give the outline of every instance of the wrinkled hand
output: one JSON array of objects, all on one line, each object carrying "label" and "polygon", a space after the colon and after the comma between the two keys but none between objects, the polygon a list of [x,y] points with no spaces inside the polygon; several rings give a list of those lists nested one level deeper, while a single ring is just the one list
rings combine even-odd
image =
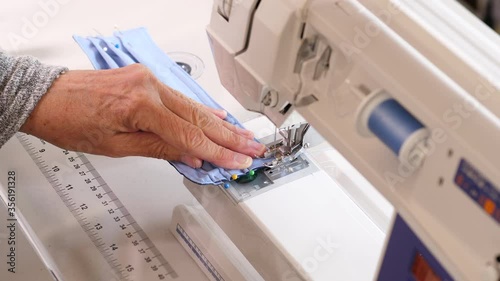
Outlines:
[{"label": "wrinkled hand", "polygon": [[134,156],[145,156],[168,160],[180,161],[192,167],[200,167],[203,159],[225,168],[240,169],[250,167],[252,158],[263,153],[265,149],[264,145],[255,142],[251,132],[238,128],[222,120],[227,114],[223,111],[210,109],[191,100],[160,82],[152,73],[143,66],[137,64],[119,69],[96,71],[70,71],[57,79],[35,108],[30,117],[22,127],[21,131],[34,135],[65,149],[115,157]]}]

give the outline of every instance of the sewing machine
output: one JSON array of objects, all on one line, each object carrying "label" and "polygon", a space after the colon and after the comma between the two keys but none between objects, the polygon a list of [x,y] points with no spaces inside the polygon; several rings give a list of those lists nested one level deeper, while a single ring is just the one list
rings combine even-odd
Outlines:
[{"label": "sewing machine", "polygon": [[[181,51],[195,54],[205,63],[201,67],[188,56],[176,57],[180,65],[207,69],[197,81],[268,146],[268,155],[278,156],[254,175],[219,186],[198,186],[182,178],[173,167],[162,161],[135,157],[114,159],[65,151],[20,134],[0,150],[0,182],[5,203],[9,204],[9,182],[16,182],[17,222],[17,274],[9,274],[3,252],[9,233],[0,232],[1,279],[12,280],[277,280],[474,280],[497,281],[499,277],[498,258],[500,252],[499,151],[495,146],[499,140],[500,82],[495,76],[500,70],[500,39],[452,0],[426,1],[243,0],[187,1],[166,4],[147,0],[142,2],[158,15],[138,15],[132,3],[124,2],[126,14],[96,16],[96,26],[128,28],[146,24],[156,41],[174,57]],[[39,53],[45,61],[82,69],[91,67],[72,41],[66,41],[72,34],[88,32],[87,11],[93,11],[91,3],[75,2],[62,7],[56,21],[71,17],[76,26],[54,25],[45,29],[55,43],[70,51],[55,55]],[[49,44],[40,37],[32,44],[40,48]],[[1,211],[0,223],[7,222],[8,208]],[[201,27],[206,23],[210,46]],[[102,8],[103,12],[115,9],[111,4]],[[17,179],[8,178],[9,171],[15,171]],[[53,178],[60,180],[64,189],[59,189]],[[171,24],[155,22],[160,17]],[[264,115],[249,113],[240,106]]]},{"label": "sewing machine", "polygon": [[[281,1],[215,1],[208,32],[221,82],[235,98],[249,110],[261,112],[279,126],[295,109],[359,170],[395,208],[378,272],[378,280],[498,280],[500,253],[500,178],[498,173],[499,161],[500,120],[499,37],[476,22],[453,1]],[[367,248],[355,253],[360,258],[373,249]],[[348,278],[336,278],[332,270],[331,280],[352,280]],[[311,187],[304,181],[304,195]],[[282,241],[279,233],[275,240]]]},{"label": "sewing machine", "polygon": [[[208,33],[222,83],[247,109],[263,113],[278,125],[295,109],[299,112],[372,183],[395,208],[382,260],[378,272],[378,280],[499,280],[498,263],[500,259],[499,154],[496,148],[500,135],[500,85],[494,76],[500,69],[498,55],[499,37],[476,22],[452,1],[318,1],[221,1],[215,3]],[[362,250],[356,255],[363,256]]]}]

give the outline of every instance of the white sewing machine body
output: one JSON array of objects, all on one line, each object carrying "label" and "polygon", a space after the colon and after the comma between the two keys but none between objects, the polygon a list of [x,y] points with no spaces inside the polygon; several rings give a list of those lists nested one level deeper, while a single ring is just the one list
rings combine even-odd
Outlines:
[{"label": "white sewing machine body", "polygon": [[[246,1],[219,1],[215,3],[208,32],[222,84],[247,108],[265,114],[279,126],[294,108],[337,149],[394,205],[397,215],[393,232],[378,280],[404,280],[412,275],[419,280],[490,280],[496,258],[500,251],[500,212],[498,208],[500,152],[497,148],[500,138],[500,78],[500,41],[497,35],[474,20],[453,1],[359,1],[250,0]],[[360,105],[381,90],[388,93],[428,129],[427,148],[420,151],[422,163],[417,167],[403,164],[378,138],[361,136],[359,123]],[[421,256],[439,279],[426,279],[417,273]],[[411,227],[411,232],[398,232],[407,224]],[[475,180],[464,184],[466,175]]]},{"label": "white sewing machine body", "polygon": [[[491,205],[480,206],[455,184],[455,175],[468,175],[500,192],[500,152],[495,146],[499,141],[500,82],[495,75],[500,72],[499,38],[451,0],[428,4],[424,1],[248,0],[215,0],[208,30],[212,50],[222,83],[245,108],[263,113],[276,123],[302,121],[293,112],[295,108],[335,149],[313,134],[310,143],[322,142],[306,150],[307,168],[290,174],[259,190],[238,194],[236,187],[198,186],[182,178],[175,169],[163,161],[141,158],[113,159],[90,155],[88,159],[176,272],[179,277],[170,280],[326,280],[474,280],[496,281],[495,259],[500,253],[499,205],[490,216]],[[27,235],[46,266],[64,280],[119,280],[16,138],[13,138],[0,152],[0,165],[2,190],[7,190],[6,172],[13,169],[19,174],[17,195],[19,206],[33,231]],[[132,3],[124,2],[131,12],[123,18],[108,13],[96,22],[102,33],[109,31],[114,23],[126,28],[144,24],[152,31],[153,39],[170,51],[189,51],[205,60],[207,70],[198,82],[260,138],[274,133],[274,127],[267,118],[249,114],[223,90],[218,82],[208,46],[197,31],[208,19],[208,1],[183,1],[175,4],[151,1],[142,4],[150,6],[160,22],[150,15],[139,19]],[[421,165],[412,172],[400,163],[397,156],[377,138],[360,136],[356,117],[365,94],[382,89],[393,97],[425,125],[434,144]],[[72,20],[80,17],[80,30],[60,24],[52,27],[53,41],[73,51],[46,58],[52,63],[71,61],[72,68],[89,67],[87,61],[73,42],[67,42],[71,34],[88,30],[87,16],[82,10],[94,11],[91,3],[75,2],[67,6]],[[137,254],[132,244],[119,244],[120,258]],[[176,25],[186,17],[168,5],[185,12],[199,6],[190,23]],[[14,280],[43,279],[37,271],[16,275]],[[146,280],[149,267],[135,269],[132,280]],[[93,1],[105,11],[115,11],[115,4]],[[52,163],[66,168],[68,176],[73,166],[63,161]],[[467,169],[458,169],[463,158]],[[92,214],[99,218],[97,208],[91,208]],[[39,38],[39,47],[49,44]],[[51,147],[54,156],[62,151]],[[82,191],[75,201],[86,196]],[[403,233],[391,236],[395,229]],[[39,269],[40,261],[33,268]]]}]

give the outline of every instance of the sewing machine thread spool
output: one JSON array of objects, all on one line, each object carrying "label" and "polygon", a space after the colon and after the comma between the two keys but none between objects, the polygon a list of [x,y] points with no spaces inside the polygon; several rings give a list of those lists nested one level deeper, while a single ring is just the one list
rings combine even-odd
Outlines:
[{"label": "sewing machine thread spool", "polygon": [[357,115],[357,124],[358,132],[363,136],[367,137],[375,135],[378,138],[397,155],[401,162],[417,167],[421,165],[423,158],[420,147],[424,146],[429,135],[428,131],[423,124],[419,121],[400,104],[386,92],[383,89],[372,93],[363,101],[358,110]]}]

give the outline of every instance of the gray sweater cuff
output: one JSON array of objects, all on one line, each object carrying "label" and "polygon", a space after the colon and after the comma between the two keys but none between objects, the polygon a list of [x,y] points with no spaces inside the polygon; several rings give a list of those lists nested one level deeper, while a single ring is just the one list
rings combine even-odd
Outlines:
[{"label": "gray sweater cuff", "polygon": [[44,65],[32,57],[11,57],[0,52],[0,147],[4,145],[21,127],[29,116],[42,96],[47,92],[56,78],[67,69],[63,67]]}]

